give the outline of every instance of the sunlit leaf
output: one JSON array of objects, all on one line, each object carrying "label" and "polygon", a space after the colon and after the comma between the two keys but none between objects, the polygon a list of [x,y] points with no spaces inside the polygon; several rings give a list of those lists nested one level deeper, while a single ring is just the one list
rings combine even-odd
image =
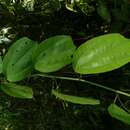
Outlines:
[{"label": "sunlit leaf", "polygon": [[83,74],[90,74],[106,72],[116,69],[126,64],[130,61],[130,40],[117,33],[113,34],[108,34],[100,36],[94,38],[89,40],[80,46],[75,52],[73,58],[73,67],[75,71],[75,72]]},{"label": "sunlit leaf", "polygon": [[34,8],[35,0],[23,0],[22,3],[23,7],[24,7],[29,11],[34,11]]}]

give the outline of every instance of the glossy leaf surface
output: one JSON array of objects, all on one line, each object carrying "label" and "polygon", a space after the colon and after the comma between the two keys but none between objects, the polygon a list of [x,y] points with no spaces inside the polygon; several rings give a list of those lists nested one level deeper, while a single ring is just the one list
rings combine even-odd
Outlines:
[{"label": "glossy leaf surface", "polygon": [[73,58],[73,67],[75,71],[75,72],[83,74],[89,74],[100,73],[110,71],[118,68],[126,64],[130,61],[130,40],[125,38],[121,35],[117,33],[113,34],[108,34],[96,37],[90,40],[89,40],[80,46],[75,52]]},{"label": "glossy leaf surface", "polygon": [[33,93],[32,89],[26,86],[23,86],[12,83],[4,83],[6,84],[1,84],[0,86],[1,90],[5,92],[7,94],[14,97],[21,98],[29,98],[27,99],[33,98]]},{"label": "glossy leaf surface", "polygon": [[52,92],[52,94],[59,98],[60,99],[64,100],[65,101],[77,104],[86,105],[99,105],[100,103],[100,101],[96,99],[84,97],[73,96],[60,93],[57,91],[53,89]]},{"label": "glossy leaf surface", "polygon": [[4,73],[6,76],[8,81],[14,82],[17,81],[21,80],[28,76],[30,74],[34,64],[35,58],[35,52],[37,48],[37,44],[33,41],[25,37],[23,38],[22,38],[15,42],[9,49],[9,50],[5,56],[3,62],[3,69]]},{"label": "glossy leaf surface", "polygon": [[112,104],[108,107],[108,111],[110,115],[114,118],[119,120],[125,123],[130,125],[130,114],[129,113],[125,111],[121,108],[115,104]]},{"label": "glossy leaf surface", "polygon": [[40,53],[38,57],[35,65],[35,69],[41,72],[53,72],[58,70],[62,68],[63,67],[64,67],[72,62],[72,58],[71,57],[76,48],[70,36],[60,35],[62,36],[55,36],[48,39],[44,41],[40,44],[39,49],[38,49]]}]

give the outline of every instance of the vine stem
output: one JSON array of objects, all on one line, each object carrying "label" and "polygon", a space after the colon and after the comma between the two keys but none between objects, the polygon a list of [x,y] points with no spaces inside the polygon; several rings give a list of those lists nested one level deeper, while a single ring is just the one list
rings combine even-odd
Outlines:
[{"label": "vine stem", "polygon": [[103,89],[113,92],[117,94],[123,95],[129,97],[130,97],[130,94],[122,91],[111,88],[108,87],[94,82],[88,81],[83,79],[68,77],[59,76],[44,74],[35,74],[30,77],[32,77],[37,76],[49,78],[56,79],[68,80],[81,82],[96,86]]}]

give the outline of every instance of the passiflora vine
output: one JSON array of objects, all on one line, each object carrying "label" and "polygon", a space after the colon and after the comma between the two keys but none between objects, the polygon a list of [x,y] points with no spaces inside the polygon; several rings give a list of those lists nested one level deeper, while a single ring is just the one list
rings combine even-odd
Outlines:
[{"label": "passiflora vine", "polygon": [[[1,90],[2,90],[8,95],[20,98],[33,98],[33,92],[31,88],[23,85],[16,84],[15,82],[20,81],[24,79],[29,76],[31,77],[35,76],[39,76],[49,78],[75,81],[82,82],[93,85],[106,90],[129,97],[130,97],[130,94],[122,91],[111,88],[92,82],[82,79],[75,78],[71,77],[65,77],[53,75],[50,75],[50,72],[54,72],[59,70],[68,65],[68,64],[72,64],[72,67],[75,73],[84,74],[93,74],[102,73],[114,70],[130,62],[130,40],[121,35],[117,33],[111,33],[113,34],[108,34],[92,38],[84,43],[76,49],[76,47],[73,42],[72,37],[64,35],[60,35],[49,38],[45,40],[39,44],[37,42],[33,41],[26,37],[20,39],[13,43],[6,54],[3,58],[3,61],[0,56],[0,70],[1,76],[5,76],[0,85]],[[59,99],[74,103],[85,105],[100,105],[100,100],[87,97],[79,97],[61,93],[56,90],[52,89],[52,94],[59,98]],[[130,124],[130,121],[128,121],[130,117],[129,113],[120,108],[115,104],[111,104],[108,109],[111,116],[128,124]],[[36,74],[32,74],[32,70],[36,70],[37,72]]]}]

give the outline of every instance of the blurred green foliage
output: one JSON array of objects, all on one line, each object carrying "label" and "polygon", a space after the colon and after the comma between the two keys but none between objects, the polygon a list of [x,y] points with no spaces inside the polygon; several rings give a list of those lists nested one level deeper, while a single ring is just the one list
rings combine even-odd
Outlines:
[{"label": "blurred green foliage", "polygon": [[20,111],[19,111],[14,108],[13,110],[12,103],[11,99],[3,95],[1,95],[0,100],[0,130],[23,130],[25,124],[23,124],[23,117],[21,115]]}]

